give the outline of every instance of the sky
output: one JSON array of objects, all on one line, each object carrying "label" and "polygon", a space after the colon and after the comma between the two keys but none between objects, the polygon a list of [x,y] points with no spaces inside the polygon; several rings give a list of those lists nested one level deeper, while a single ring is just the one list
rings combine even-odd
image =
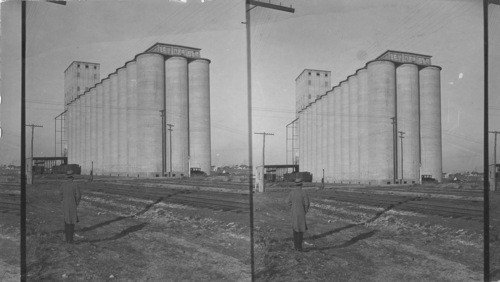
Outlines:
[{"label": "sky", "polygon": [[[219,165],[249,163],[248,133],[252,135],[253,164],[258,166],[262,161],[262,136],[253,132],[266,132],[275,134],[266,138],[266,164],[284,164],[286,160],[286,125],[295,119],[295,79],[305,67],[331,71],[332,87],[388,49],[431,55],[432,63],[442,67],[441,78],[443,172],[482,170],[483,158],[483,15],[481,0],[381,0],[374,1],[348,0],[281,0],[283,5],[295,7],[295,14],[255,6],[250,12],[252,73],[252,129],[248,127],[247,79],[245,8],[243,0],[187,0],[183,3],[175,1],[148,0],[144,1],[93,1],[69,2],[65,6],[40,2],[29,2],[27,10],[27,60],[26,123],[44,125],[35,129],[34,156],[55,156],[54,118],[64,110],[64,70],[74,60],[101,63],[101,79],[156,42],[160,42],[201,48],[201,57],[210,59],[212,164]],[[20,6],[19,2],[3,2],[1,8],[1,75],[2,79],[0,113],[2,136],[0,140],[0,164],[19,163],[20,137]],[[489,104],[490,130],[500,130],[500,7],[490,4],[489,18],[490,40],[490,95]],[[493,159],[493,141],[490,141],[490,163]],[[26,135],[28,147],[31,135],[30,129]]]}]

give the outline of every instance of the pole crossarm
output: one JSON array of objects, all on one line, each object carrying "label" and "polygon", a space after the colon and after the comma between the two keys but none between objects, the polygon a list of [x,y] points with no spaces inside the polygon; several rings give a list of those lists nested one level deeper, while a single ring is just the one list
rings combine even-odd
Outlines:
[{"label": "pole crossarm", "polygon": [[278,5],[259,1],[253,0],[247,0],[247,4],[250,5],[254,5],[254,7],[253,7],[250,9],[248,11],[254,8],[255,8],[255,6],[260,6],[261,7],[266,8],[283,11],[286,12],[294,13],[295,11],[295,9],[291,6],[289,7],[281,6],[281,3]]}]

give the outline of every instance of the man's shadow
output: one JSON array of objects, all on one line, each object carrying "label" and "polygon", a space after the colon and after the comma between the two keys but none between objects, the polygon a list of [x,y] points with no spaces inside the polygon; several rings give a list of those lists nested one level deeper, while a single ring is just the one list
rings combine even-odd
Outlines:
[{"label": "man's shadow", "polygon": [[[331,230],[319,234],[311,235],[303,239],[311,240],[315,240],[349,229],[357,226],[361,226],[374,221],[381,217],[382,215],[395,208],[409,202],[414,201],[422,200],[422,197],[414,197],[394,204],[390,204],[387,208],[377,213],[371,218],[363,222],[354,224],[349,224],[345,226]],[[378,230],[373,230],[368,232],[358,235],[347,241],[339,245],[327,247],[315,247],[307,249],[309,250],[323,250],[335,248],[342,248],[350,246],[358,242],[358,241],[366,239],[373,236]],[[294,239],[291,237],[287,237],[284,241],[291,241]]]}]

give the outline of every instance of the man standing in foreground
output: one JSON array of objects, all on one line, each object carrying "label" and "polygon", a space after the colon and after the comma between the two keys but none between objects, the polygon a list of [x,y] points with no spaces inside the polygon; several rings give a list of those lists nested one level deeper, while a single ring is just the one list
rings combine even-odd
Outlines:
[{"label": "man standing in foreground", "polygon": [[291,221],[293,230],[294,240],[294,246],[295,250],[302,251],[302,247],[303,235],[307,228],[306,220],[305,216],[308,211],[310,205],[309,198],[307,194],[302,188],[302,179],[295,179],[295,189],[291,191],[287,199],[287,202],[291,209]]},{"label": "man standing in foreground", "polygon": [[76,223],[79,222],[77,211],[77,207],[80,201],[81,197],[80,189],[79,188],[73,177],[73,173],[70,169],[67,173],[68,180],[61,184],[60,189],[60,193],[62,204],[62,210],[65,226],[65,238],[68,243],[73,243],[74,228]]}]

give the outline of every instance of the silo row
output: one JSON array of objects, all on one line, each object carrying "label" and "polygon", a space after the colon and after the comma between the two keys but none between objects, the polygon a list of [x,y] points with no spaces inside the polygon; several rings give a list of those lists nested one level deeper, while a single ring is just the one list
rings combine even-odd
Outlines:
[{"label": "silo row", "polygon": [[[209,59],[189,59],[175,56],[165,58],[162,54],[152,53],[144,53],[136,56],[135,60],[129,62],[68,104],[68,162],[82,165],[82,174],[89,174],[92,169],[95,174],[104,175],[137,176],[162,176],[163,160],[166,164],[165,172],[171,172],[179,176],[188,174],[189,167],[196,167],[209,174],[211,165]],[[162,109],[166,109],[165,122],[162,118]],[[168,126],[163,127],[164,123],[173,125],[171,132]],[[164,139],[166,143],[164,156],[162,156]]]},{"label": "silo row", "polygon": [[342,183],[387,184],[402,181],[406,183],[418,183],[422,175],[428,175],[440,181],[442,169],[440,94],[440,68],[435,66],[420,67],[409,63],[397,65],[392,61],[378,60],[372,61],[310,104],[298,113],[299,120],[300,166],[301,171],[310,171],[313,175],[313,181],[320,182],[324,172],[325,182]]}]

